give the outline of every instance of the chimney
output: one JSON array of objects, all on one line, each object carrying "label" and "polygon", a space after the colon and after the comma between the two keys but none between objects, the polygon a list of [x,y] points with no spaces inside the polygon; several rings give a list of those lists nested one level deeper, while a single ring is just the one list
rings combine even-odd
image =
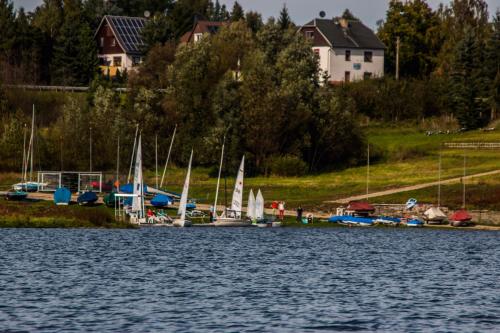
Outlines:
[{"label": "chimney", "polygon": [[349,23],[347,19],[343,18],[340,18],[338,22],[339,22],[340,26],[344,29],[347,29],[349,27]]}]

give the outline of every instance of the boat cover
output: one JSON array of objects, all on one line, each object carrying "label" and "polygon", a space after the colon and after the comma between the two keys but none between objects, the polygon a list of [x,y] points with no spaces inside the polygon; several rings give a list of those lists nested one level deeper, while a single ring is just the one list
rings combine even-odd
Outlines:
[{"label": "boat cover", "polygon": [[152,206],[159,207],[164,207],[172,204],[173,203],[173,199],[170,197],[166,195],[160,194],[158,194],[150,201]]},{"label": "boat cover", "polygon": [[355,217],[345,215],[347,216],[333,216],[328,219],[329,222],[336,223],[340,222],[353,223],[363,223],[372,224],[375,220],[372,218]]},{"label": "boat cover", "polygon": [[458,221],[460,222],[464,221],[469,221],[473,218],[472,217],[466,210],[459,210],[450,216],[450,220],[453,221]]},{"label": "boat cover", "polygon": [[85,192],[78,196],[77,201],[80,204],[89,203],[93,203],[97,201],[98,199],[98,198],[95,192],[87,191],[89,192]]},{"label": "boat cover", "polygon": [[350,202],[346,210],[359,211],[373,212],[375,211],[375,207],[369,203],[367,202]]},{"label": "boat cover", "polygon": [[425,211],[424,214],[428,220],[443,220],[447,218],[446,214],[443,213],[442,210],[436,207],[432,207]]},{"label": "boat cover", "polygon": [[68,204],[71,200],[71,193],[67,188],[61,187],[59,188],[58,188],[54,194],[54,202],[57,204]]},{"label": "boat cover", "polygon": [[[129,183],[130,184],[122,185],[120,188],[120,192],[122,192],[128,194],[133,194],[133,190],[134,188],[133,184]],[[146,194],[148,193],[148,189],[147,185],[143,185],[144,187],[144,194]]]}]

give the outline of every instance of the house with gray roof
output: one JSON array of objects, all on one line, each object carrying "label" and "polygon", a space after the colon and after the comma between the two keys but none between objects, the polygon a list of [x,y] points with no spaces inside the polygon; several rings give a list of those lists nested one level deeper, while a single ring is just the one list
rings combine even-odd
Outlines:
[{"label": "house with gray roof", "polygon": [[98,55],[101,71],[114,77],[118,71],[123,72],[132,70],[141,63],[144,55],[142,51],[144,44],[141,33],[146,23],[146,18],[105,15],[95,33],[94,37],[98,46]]},{"label": "house with gray roof", "polygon": [[327,74],[329,82],[334,84],[345,82],[355,81],[377,77],[382,77],[384,74],[384,60],[385,46],[371,29],[367,27],[360,21],[351,21],[344,19],[315,19],[301,27],[299,31],[312,41],[314,51],[319,57],[320,68],[322,72]]}]

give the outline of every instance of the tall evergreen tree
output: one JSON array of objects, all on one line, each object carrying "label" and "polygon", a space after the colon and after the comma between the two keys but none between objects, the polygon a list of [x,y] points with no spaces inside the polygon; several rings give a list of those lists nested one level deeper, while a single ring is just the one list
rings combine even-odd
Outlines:
[{"label": "tall evergreen tree", "polygon": [[241,20],[244,19],[244,11],[241,5],[236,1],[235,1],[232,9],[230,19],[232,22],[236,22]]},{"label": "tall evergreen tree", "polygon": [[347,20],[354,21],[360,21],[350,10],[346,8],[343,13],[341,17]]},{"label": "tall evergreen tree", "polygon": [[287,4],[284,4],[281,10],[279,20],[278,18],[278,23],[281,29],[284,30],[288,29],[289,28],[293,25],[293,23],[290,17],[288,9],[286,5]]},{"label": "tall evergreen tree", "polygon": [[496,118],[500,105],[500,10],[497,10],[492,26],[492,31],[490,36],[486,42],[484,68],[484,72],[488,87],[488,99],[491,109],[491,114],[490,118],[492,119]]},{"label": "tall evergreen tree", "polygon": [[246,16],[245,21],[246,21],[249,28],[255,33],[256,33],[262,28],[264,24],[263,23],[261,14],[253,11],[246,12]]},{"label": "tall evergreen tree", "polygon": [[469,129],[475,129],[485,125],[489,117],[488,109],[485,100],[486,87],[482,69],[483,53],[483,46],[481,40],[477,38],[475,31],[472,27],[468,27],[463,38],[457,45],[455,49],[452,69],[451,73],[450,98],[457,118],[462,127]]}]

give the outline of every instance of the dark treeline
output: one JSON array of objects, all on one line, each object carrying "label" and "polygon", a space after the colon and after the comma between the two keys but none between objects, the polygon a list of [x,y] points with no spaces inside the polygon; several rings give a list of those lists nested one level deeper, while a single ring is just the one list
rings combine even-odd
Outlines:
[{"label": "dark treeline", "polygon": [[[37,163],[44,169],[89,169],[89,130],[93,132],[94,169],[109,170],[115,166],[117,138],[122,142],[122,165],[128,165],[136,125],[142,129],[146,166],[154,163],[154,136],[159,135],[160,155],[165,156],[174,127],[179,125],[173,157],[176,164],[185,164],[192,146],[196,151],[196,165],[216,166],[224,135],[229,168],[236,169],[242,154],[246,154],[251,173],[295,175],[364,163],[366,143],[360,118],[389,122],[416,121],[431,118],[455,119],[457,126],[473,129],[485,126],[495,117],[499,102],[500,13],[491,23],[485,2],[481,0],[456,0],[433,11],[424,0],[408,2],[391,1],[385,20],[379,23],[378,35],[386,45],[386,77],[338,86],[328,86],[319,72],[317,59],[308,41],[298,34],[285,6],[277,19],[272,18],[264,23],[259,13],[247,12],[237,3],[229,10],[217,1],[200,0],[156,1],[47,0],[31,14],[15,10],[8,0],[0,0],[0,27],[6,32],[0,36],[0,59],[3,82],[90,85],[92,89],[86,94],[24,93],[14,90],[0,90],[0,108],[3,126],[0,130],[0,154],[2,170],[18,170],[21,164],[24,123],[29,123],[30,103],[35,100],[42,113],[37,120]],[[152,14],[143,33],[147,55],[138,72],[128,73],[126,85],[131,89],[127,94],[118,94],[111,89],[117,84],[98,74],[94,31],[104,14],[142,16],[146,10]],[[217,33],[195,44],[178,46],[178,37],[191,28],[194,17],[231,22]],[[395,42],[400,37],[400,81],[395,80]],[[346,10],[342,16],[355,20],[354,14]]]}]

